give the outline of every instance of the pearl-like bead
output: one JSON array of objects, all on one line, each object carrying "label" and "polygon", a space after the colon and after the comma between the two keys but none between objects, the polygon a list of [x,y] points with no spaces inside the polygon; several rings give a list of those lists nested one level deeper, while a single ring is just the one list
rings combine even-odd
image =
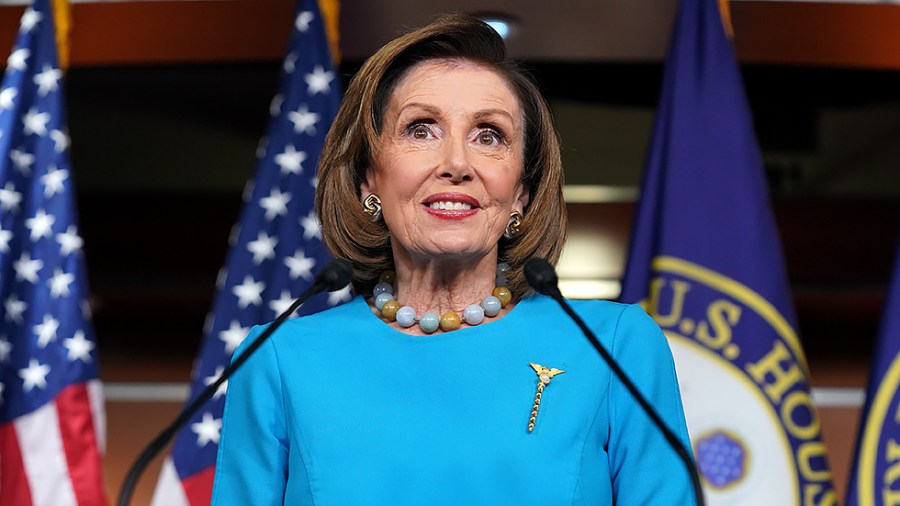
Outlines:
[{"label": "pearl-like bead", "polygon": [[383,293],[376,296],[375,301],[375,305],[379,311],[382,311],[383,305],[387,302],[393,299],[393,293]]},{"label": "pearl-like bead", "polygon": [[505,287],[496,287],[493,291],[493,295],[497,297],[500,301],[502,306],[506,306],[512,299],[512,295],[510,290]]},{"label": "pearl-like bead", "polygon": [[377,296],[383,293],[393,293],[393,287],[389,283],[383,282],[378,282],[373,289],[373,295]]},{"label": "pearl-like bead", "polygon": [[396,275],[394,271],[383,271],[379,277],[379,281],[387,283],[390,285],[394,284],[396,280]]},{"label": "pearl-like bead", "polygon": [[429,334],[435,332],[439,328],[440,322],[440,317],[435,313],[430,311],[423,314],[419,319],[419,326],[424,332]]},{"label": "pearl-like bead", "polygon": [[393,321],[396,317],[396,315],[401,306],[399,302],[395,300],[390,300],[383,305],[381,311],[384,316],[390,321]]},{"label": "pearl-like bead", "polygon": [[481,302],[481,306],[484,310],[484,314],[489,317],[494,317],[501,311],[502,305],[499,299],[493,295],[489,295]]},{"label": "pearl-like bead", "polygon": [[451,331],[459,329],[461,325],[461,318],[456,312],[452,311],[448,311],[441,316],[440,321],[440,328],[445,331]]},{"label": "pearl-like bead", "polygon": [[476,325],[480,324],[484,320],[485,314],[484,309],[480,306],[476,304],[470,304],[464,309],[463,314],[463,318],[467,324],[472,325]]},{"label": "pearl-like bead", "polygon": [[416,313],[415,309],[410,306],[403,306],[397,311],[396,315],[396,319],[397,323],[403,327],[410,327],[416,323]]}]

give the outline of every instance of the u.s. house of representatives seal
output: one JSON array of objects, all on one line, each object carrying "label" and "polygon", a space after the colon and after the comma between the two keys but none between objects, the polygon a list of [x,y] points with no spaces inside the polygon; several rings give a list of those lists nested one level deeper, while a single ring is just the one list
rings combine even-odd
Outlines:
[{"label": "u.s. house of representatives seal", "polygon": [[895,394],[900,382],[900,354],[896,354],[881,379],[878,389],[870,403],[866,422],[862,429],[857,459],[855,501],[860,506],[900,506],[900,399]]},{"label": "u.s. house of representatives seal", "polygon": [[823,506],[836,504],[824,446],[821,441],[819,419],[811,400],[806,363],[796,333],[777,308],[748,287],[726,276],[685,260],[662,256],[652,262],[653,274],[648,298],[642,303],[665,332],[673,352],[694,454],[703,482],[706,497],[711,505],[757,506],[762,505],[795,506]]}]

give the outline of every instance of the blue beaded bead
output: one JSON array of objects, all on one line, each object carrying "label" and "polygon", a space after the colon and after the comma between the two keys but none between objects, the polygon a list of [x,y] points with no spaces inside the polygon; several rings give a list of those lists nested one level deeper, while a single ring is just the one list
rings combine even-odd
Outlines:
[{"label": "blue beaded bead", "polygon": [[439,327],[440,321],[440,317],[435,313],[430,311],[423,314],[419,319],[419,326],[422,330],[424,332],[429,334],[435,332]]},{"label": "blue beaded bead", "polygon": [[375,305],[380,312],[384,304],[389,301],[393,299],[393,293],[382,293],[377,295],[375,299]]},{"label": "blue beaded bead", "polygon": [[506,263],[504,262],[500,262],[502,263],[498,263],[497,270],[497,274],[500,275],[504,274],[510,270],[510,266]]},{"label": "blue beaded bead", "polygon": [[410,327],[416,323],[416,313],[415,309],[410,306],[403,306],[397,311],[396,315],[396,319],[397,323],[403,327]]},{"label": "blue beaded bead", "polygon": [[490,296],[485,297],[481,303],[481,306],[484,310],[484,314],[489,317],[494,317],[501,311],[502,305],[499,299],[492,295],[488,295]]},{"label": "blue beaded bead", "polygon": [[485,315],[485,310],[480,306],[476,304],[471,304],[466,306],[463,312],[463,318],[467,324],[472,325],[477,325],[481,323],[484,319]]},{"label": "blue beaded bead", "polygon": [[496,286],[507,286],[507,279],[505,275],[503,274],[497,274],[495,282]]},{"label": "blue beaded bead", "polygon": [[383,293],[389,293],[393,294],[393,287],[389,283],[383,282],[378,282],[373,289],[373,295],[377,297],[379,295]]}]

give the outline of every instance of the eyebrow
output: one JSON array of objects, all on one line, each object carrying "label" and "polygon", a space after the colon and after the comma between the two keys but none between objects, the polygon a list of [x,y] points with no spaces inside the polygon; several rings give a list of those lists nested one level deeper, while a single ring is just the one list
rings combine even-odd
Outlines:
[{"label": "eyebrow", "polygon": [[437,108],[431,105],[425,103],[417,102],[411,102],[404,105],[399,109],[398,113],[398,117],[400,116],[408,109],[414,108],[423,110],[425,112],[431,115],[437,116],[441,116],[441,111]]},{"label": "eyebrow", "polygon": [[509,112],[504,109],[498,108],[485,109],[487,110],[478,111],[475,115],[475,120],[482,120],[489,117],[498,115],[503,116],[507,118],[515,125],[515,119]]}]

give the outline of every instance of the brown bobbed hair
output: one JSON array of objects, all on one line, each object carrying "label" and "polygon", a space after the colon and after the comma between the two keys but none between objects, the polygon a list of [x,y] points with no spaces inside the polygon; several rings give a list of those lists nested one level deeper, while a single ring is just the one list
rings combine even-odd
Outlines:
[{"label": "brown bobbed hair", "polygon": [[540,257],[555,265],[565,240],[567,219],[562,192],[562,168],[559,146],[549,108],[531,76],[506,57],[506,49],[501,37],[485,23],[474,17],[457,14],[444,16],[424,27],[406,34],[388,43],[368,59],[351,81],[325,142],[319,161],[315,206],[326,245],[335,257],[349,259],[354,265],[354,288],[357,293],[369,294],[382,271],[394,270],[389,231],[382,220],[375,222],[363,210],[360,188],[379,148],[379,138],[387,105],[398,82],[414,66],[427,60],[464,60],[473,62],[495,72],[507,81],[516,94],[524,117],[524,149],[522,181],[530,189],[530,198],[519,233],[511,240],[499,239],[499,258],[510,265],[506,283],[516,300],[532,292],[525,281],[522,267],[529,258]]}]

